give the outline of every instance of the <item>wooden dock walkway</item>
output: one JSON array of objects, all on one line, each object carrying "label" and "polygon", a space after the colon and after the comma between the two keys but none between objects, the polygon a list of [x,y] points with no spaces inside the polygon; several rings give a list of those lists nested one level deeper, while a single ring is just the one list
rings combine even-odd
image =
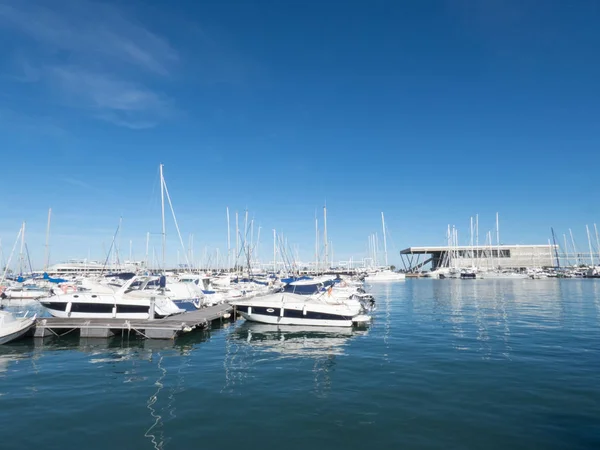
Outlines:
[{"label": "wooden dock walkway", "polygon": [[81,337],[108,337],[113,335],[133,332],[148,339],[173,339],[183,333],[198,329],[208,328],[213,321],[226,319],[233,316],[233,308],[227,304],[221,304],[160,319],[150,320],[128,319],[93,319],[71,318],[41,318],[37,320],[34,332],[34,337],[60,336],[78,330]]}]

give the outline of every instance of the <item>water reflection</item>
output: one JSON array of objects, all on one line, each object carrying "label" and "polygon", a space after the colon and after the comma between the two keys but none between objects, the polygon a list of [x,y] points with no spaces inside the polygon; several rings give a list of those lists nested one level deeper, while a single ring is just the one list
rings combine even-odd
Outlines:
[{"label": "water reflection", "polygon": [[[96,389],[101,389],[102,383],[119,383],[136,384],[129,389],[147,391],[144,404],[148,412],[147,427],[143,433],[155,450],[163,449],[170,438],[165,435],[165,421],[176,418],[177,394],[185,389],[186,382],[185,377],[194,349],[209,338],[209,333],[193,333],[175,341],[171,340],[121,339],[120,337],[87,339],[74,337],[61,338],[31,339],[0,347],[0,378],[19,373],[34,374],[40,360],[47,359],[40,377],[27,377],[25,391],[37,397],[40,384],[57,384],[57,377],[70,379],[73,375],[67,373],[63,374],[60,367],[68,363],[69,370],[79,374],[85,372],[90,383],[95,383]],[[18,395],[17,391],[8,389],[0,395]]]},{"label": "water reflection", "polygon": [[594,280],[565,280],[550,279],[546,280],[437,280],[423,281],[422,290],[430,289],[432,301],[431,305],[423,301],[427,296],[421,295],[420,308],[434,317],[436,321],[447,324],[452,347],[457,351],[475,351],[484,359],[497,358],[511,359],[513,348],[511,341],[515,327],[520,330],[525,329],[530,333],[546,330],[562,329],[576,318],[585,318],[589,313],[589,308],[594,304],[595,316],[600,316],[598,305],[599,298],[598,283]]},{"label": "water reflection", "polygon": [[5,346],[0,347],[0,379],[7,372],[11,364],[18,364],[20,360],[24,360],[28,359],[30,355],[21,352],[17,352],[11,351],[11,348],[7,345],[3,345]]},{"label": "water reflection", "polygon": [[331,376],[336,364],[336,358],[345,354],[347,345],[353,337],[363,336],[369,333],[367,329],[323,327],[282,326],[244,322],[228,335],[224,362],[226,382],[222,392],[232,392],[244,382],[254,368],[258,365],[284,359],[313,360],[312,369],[315,393],[320,396],[325,395],[331,387]]}]

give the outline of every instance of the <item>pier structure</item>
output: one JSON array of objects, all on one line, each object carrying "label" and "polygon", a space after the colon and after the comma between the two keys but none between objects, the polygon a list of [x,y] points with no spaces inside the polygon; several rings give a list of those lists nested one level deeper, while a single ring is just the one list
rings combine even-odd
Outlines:
[{"label": "pier structure", "polygon": [[78,332],[81,338],[97,337],[104,338],[125,333],[137,335],[149,339],[173,339],[182,334],[197,329],[207,329],[215,320],[222,320],[234,319],[233,307],[225,303],[159,319],[131,319],[67,318],[59,318],[53,317],[37,319],[33,333],[34,337],[62,336],[74,332]]}]

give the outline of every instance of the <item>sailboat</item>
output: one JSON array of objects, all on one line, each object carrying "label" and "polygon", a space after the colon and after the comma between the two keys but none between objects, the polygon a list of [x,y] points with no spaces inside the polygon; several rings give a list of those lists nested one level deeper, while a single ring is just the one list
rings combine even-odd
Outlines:
[{"label": "sailboat", "polygon": [[393,271],[391,269],[388,265],[387,242],[386,228],[385,223],[384,214],[382,211],[381,215],[382,219],[382,223],[384,243],[385,267],[376,269],[367,273],[364,280],[369,283],[378,282],[392,282],[405,280],[406,277],[404,273],[401,273]]}]

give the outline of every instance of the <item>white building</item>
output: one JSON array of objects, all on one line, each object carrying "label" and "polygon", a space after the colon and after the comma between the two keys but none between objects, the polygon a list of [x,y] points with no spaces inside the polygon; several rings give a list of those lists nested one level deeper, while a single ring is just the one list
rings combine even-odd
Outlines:
[{"label": "white building", "polygon": [[552,267],[556,266],[558,246],[546,245],[507,245],[491,246],[452,246],[412,247],[402,250],[400,254],[406,270],[412,272],[420,271],[426,264],[431,264],[431,271],[444,267],[451,267],[459,269],[475,267],[481,269],[521,269],[545,267]]}]

